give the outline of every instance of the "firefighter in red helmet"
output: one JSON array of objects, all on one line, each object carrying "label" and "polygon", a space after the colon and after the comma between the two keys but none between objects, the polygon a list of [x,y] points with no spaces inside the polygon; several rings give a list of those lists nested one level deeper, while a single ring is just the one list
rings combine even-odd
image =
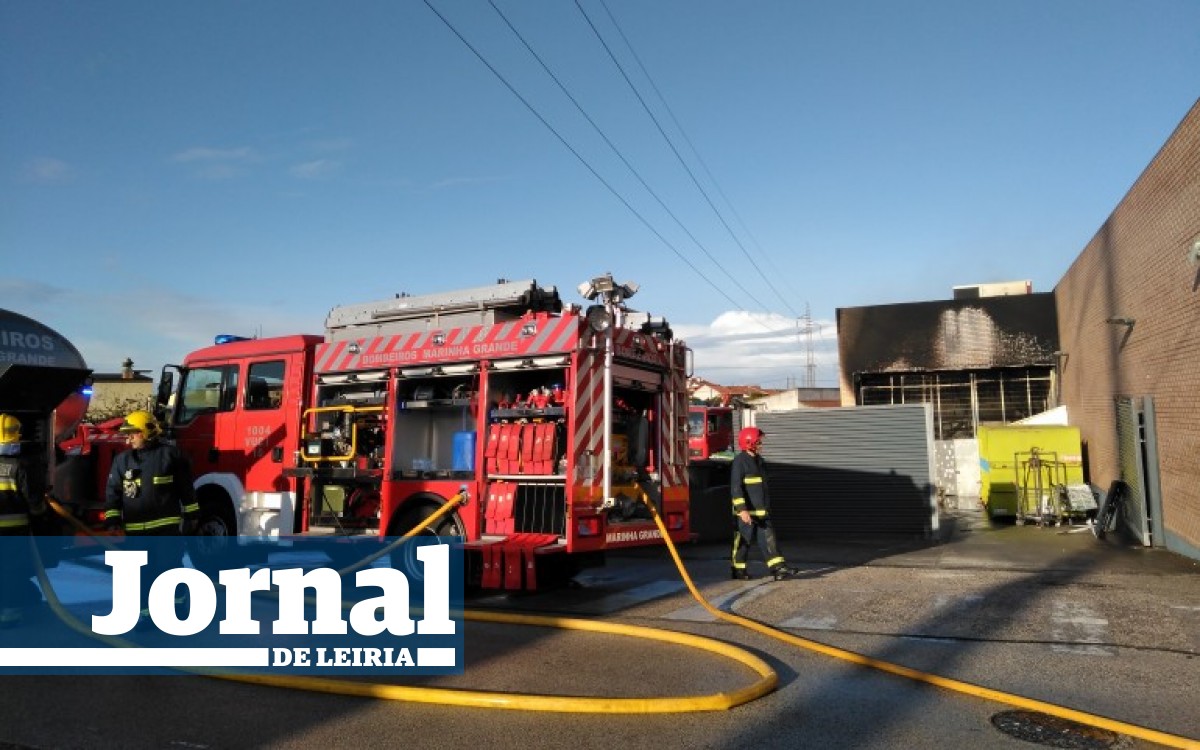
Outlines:
[{"label": "firefighter in red helmet", "polygon": [[776,581],[795,575],[798,571],[789,565],[778,550],[770,515],[769,495],[763,460],[760,453],[764,432],[756,427],[745,427],[738,434],[739,452],[732,463],[730,484],[733,510],[737,525],[733,543],[731,578],[745,580],[751,578],[746,566],[750,545],[757,543],[764,557],[765,563]]}]

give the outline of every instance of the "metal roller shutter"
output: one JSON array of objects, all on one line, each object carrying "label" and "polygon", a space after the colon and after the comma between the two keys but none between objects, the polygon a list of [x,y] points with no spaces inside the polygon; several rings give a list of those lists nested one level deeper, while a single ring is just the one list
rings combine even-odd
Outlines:
[{"label": "metal roller shutter", "polygon": [[818,535],[871,534],[931,536],[939,527],[933,473],[932,409],[927,403],[906,405],[810,409],[756,414],[756,424],[768,434],[764,447],[775,527],[781,539]]}]

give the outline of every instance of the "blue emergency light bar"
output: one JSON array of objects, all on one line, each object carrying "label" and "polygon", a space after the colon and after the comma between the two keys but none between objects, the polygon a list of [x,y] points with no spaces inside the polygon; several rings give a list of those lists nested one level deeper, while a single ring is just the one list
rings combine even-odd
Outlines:
[{"label": "blue emergency light bar", "polygon": [[230,334],[220,334],[214,337],[214,344],[218,345],[242,341],[251,340],[247,337],[239,336]]}]

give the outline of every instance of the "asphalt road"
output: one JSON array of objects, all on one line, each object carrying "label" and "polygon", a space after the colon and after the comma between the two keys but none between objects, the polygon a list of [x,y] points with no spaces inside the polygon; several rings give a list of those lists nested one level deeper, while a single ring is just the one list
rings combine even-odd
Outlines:
[{"label": "asphalt road", "polygon": [[[929,747],[1014,748],[1032,746],[997,729],[993,719],[1013,706],[956,693],[820,655],[714,619],[690,599],[665,552],[644,550],[612,556],[607,567],[584,573],[576,587],[524,596],[472,595],[469,607],[584,616],[691,632],[744,646],[770,663],[780,677],[777,691],[728,711],[661,715],[566,714],[474,709],[363,699],[237,684],[201,677],[0,677],[0,748],[313,748],[317,747],[560,748],[868,748]],[[797,635],[903,665],[1186,737],[1200,738],[1200,565],[1169,553],[1096,541],[1087,530],[990,526],[968,512],[940,543],[866,539],[784,544],[785,553],[805,571],[795,581],[731,581],[723,545],[684,547],[685,564],[709,600],[724,609],[767,622]],[[467,623],[465,675],[414,681],[450,687],[593,696],[693,695],[738,689],[755,679],[745,668],[711,654],[609,635]],[[1153,747],[1147,742],[1080,728],[1061,737],[1082,738],[1076,747]]]}]

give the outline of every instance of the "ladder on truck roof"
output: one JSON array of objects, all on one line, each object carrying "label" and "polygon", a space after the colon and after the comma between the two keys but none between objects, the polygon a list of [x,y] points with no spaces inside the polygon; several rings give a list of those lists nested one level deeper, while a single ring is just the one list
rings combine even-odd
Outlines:
[{"label": "ladder on truck roof", "polygon": [[563,306],[555,286],[539,287],[534,279],[518,281],[502,281],[497,284],[438,294],[414,296],[402,296],[380,301],[334,307],[326,317],[326,341],[331,342],[405,333],[479,325],[487,325],[517,319],[529,312],[560,312]]}]

